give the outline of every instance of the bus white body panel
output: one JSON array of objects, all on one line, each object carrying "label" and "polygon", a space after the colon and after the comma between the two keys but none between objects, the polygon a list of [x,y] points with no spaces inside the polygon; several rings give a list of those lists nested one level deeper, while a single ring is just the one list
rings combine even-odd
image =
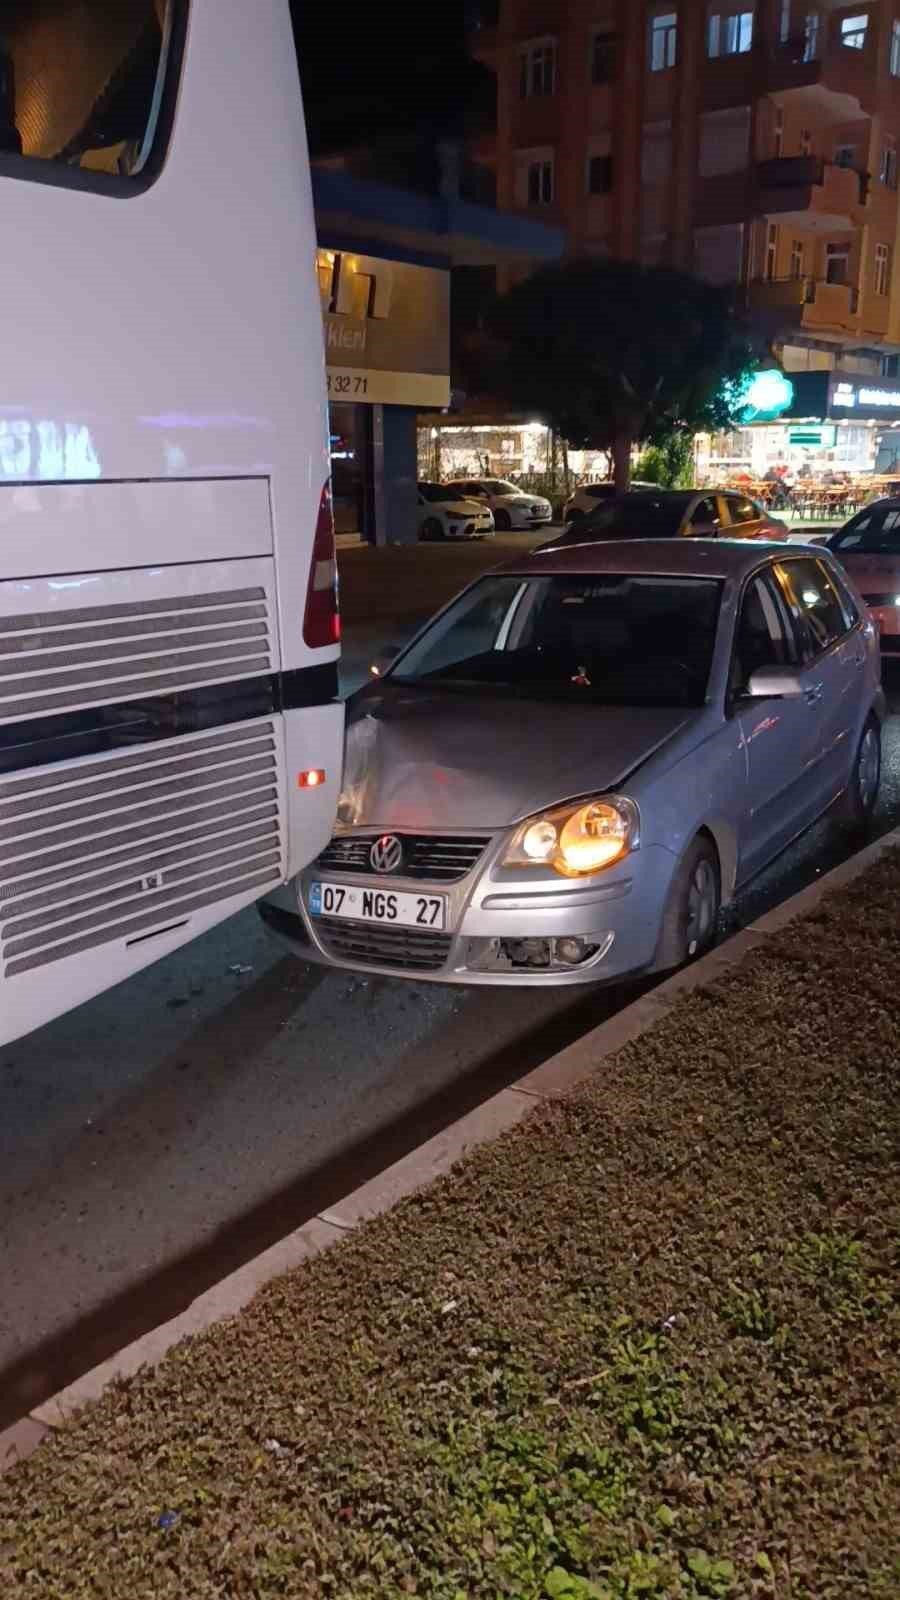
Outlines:
[{"label": "bus white body panel", "polygon": [[[177,74],[177,103],[165,162],[154,182],[131,193],[67,184],[54,163],[0,154],[6,332],[0,381],[0,1044],[17,1037],[168,953],[299,870],[330,838],[341,771],[343,712],[337,700],[336,643],[311,648],[304,640],[304,616],[321,495],[328,476],[327,419],[314,227],[301,103],[287,0],[191,0]],[[310,768],[326,773],[321,787],[300,788],[297,774]]]}]

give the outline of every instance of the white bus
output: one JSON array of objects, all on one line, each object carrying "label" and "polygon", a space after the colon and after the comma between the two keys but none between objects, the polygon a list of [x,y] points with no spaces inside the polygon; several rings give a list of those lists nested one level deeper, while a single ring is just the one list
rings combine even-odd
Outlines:
[{"label": "white bus", "polygon": [[174,950],[298,871],[330,838],[340,777],[343,713],[337,697],[338,617],[328,471],[326,398],[309,169],[288,0],[5,0],[0,11],[0,785],[0,1045],[10,1041]]}]

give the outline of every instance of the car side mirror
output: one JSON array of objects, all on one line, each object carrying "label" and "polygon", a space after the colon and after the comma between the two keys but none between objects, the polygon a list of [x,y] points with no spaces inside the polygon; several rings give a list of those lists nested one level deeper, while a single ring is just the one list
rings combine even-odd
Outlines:
[{"label": "car side mirror", "polygon": [[803,685],[795,668],[776,665],[759,669],[751,674],[746,691],[747,698],[800,698],[803,693]]}]

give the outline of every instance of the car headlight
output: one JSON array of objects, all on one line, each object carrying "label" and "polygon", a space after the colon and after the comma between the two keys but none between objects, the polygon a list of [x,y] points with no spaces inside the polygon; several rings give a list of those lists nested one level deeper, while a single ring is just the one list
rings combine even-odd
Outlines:
[{"label": "car headlight", "polygon": [[640,841],[640,820],[637,806],[627,798],[607,796],[576,805],[572,804],[543,813],[520,825],[504,857],[503,865],[521,867],[552,866],[561,876],[578,877],[596,874],[638,848]]}]

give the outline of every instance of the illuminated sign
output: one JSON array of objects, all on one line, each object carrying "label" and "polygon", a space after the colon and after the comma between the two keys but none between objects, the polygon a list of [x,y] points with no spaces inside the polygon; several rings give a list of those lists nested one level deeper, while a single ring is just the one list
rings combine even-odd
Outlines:
[{"label": "illuminated sign", "polygon": [[802,427],[790,428],[788,432],[788,442],[792,444],[830,449],[834,448],[836,441],[836,428],[833,424],[814,427]]},{"label": "illuminated sign", "polygon": [[425,409],[444,409],[449,403],[449,272],[354,252],[321,248],[317,252],[316,267],[323,317],[329,398],[369,404],[399,404]]},{"label": "illuminated sign", "polygon": [[886,407],[900,410],[900,391],[893,391],[880,388],[867,388],[859,388],[858,395],[858,404],[863,406]]},{"label": "illuminated sign", "polygon": [[750,377],[738,397],[740,407],[739,420],[744,423],[773,420],[790,407],[794,397],[794,385],[778,368],[756,372]]},{"label": "illuminated sign", "polygon": [[832,398],[833,405],[850,409],[856,406],[856,391],[853,385],[842,381],[835,388]]}]

